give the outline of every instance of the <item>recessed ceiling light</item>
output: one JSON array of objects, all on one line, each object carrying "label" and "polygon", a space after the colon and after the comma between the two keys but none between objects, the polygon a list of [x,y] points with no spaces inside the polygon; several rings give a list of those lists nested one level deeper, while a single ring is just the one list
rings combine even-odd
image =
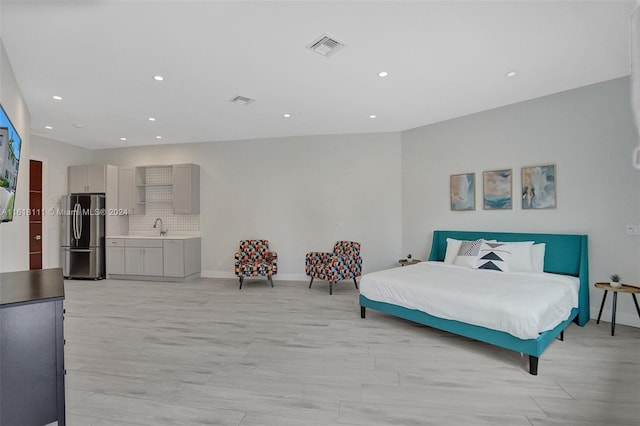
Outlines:
[{"label": "recessed ceiling light", "polygon": [[46,128],[44,129],[51,130],[53,129],[53,127],[48,125],[44,127]]},{"label": "recessed ceiling light", "polygon": [[152,121],[152,122],[157,120],[153,117],[149,117],[148,120],[148,121]]},{"label": "recessed ceiling light", "polygon": [[84,126],[83,124],[79,123],[73,123],[73,127],[78,128],[83,128]]},{"label": "recessed ceiling light", "polygon": [[380,77],[384,77],[388,76],[388,72],[384,71],[382,71],[378,73],[379,78]]},{"label": "recessed ceiling light", "polygon": [[52,98],[57,101],[60,101],[64,98],[60,97],[62,96],[54,95]]},{"label": "recessed ceiling light", "polygon": [[158,81],[162,81],[164,80],[163,76],[159,75],[156,75],[152,78],[154,78],[154,80]]},{"label": "recessed ceiling light", "polygon": [[121,141],[125,141],[128,139],[125,137],[121,137],[120,139]]},{"label": "recessed ceiling light", "polygon": [[155,139],[162,139],[162,136],[155,136]]},{"label": "recessed ceiling light", "polygon": [[374,119],[378,116],[372,114],[372,115],[369,116],[369,118]]},{"label": "recessed ceiling light", "polygon": [[286,118],[290,118],[291,116],[291,114],[287,113],[283,114],[283,117]]},{"label": "recessed ceiling light", "polygon": [[517,72],[515,71],[510,71],[505,74],[506,77],[513,77],[517,75]]}]

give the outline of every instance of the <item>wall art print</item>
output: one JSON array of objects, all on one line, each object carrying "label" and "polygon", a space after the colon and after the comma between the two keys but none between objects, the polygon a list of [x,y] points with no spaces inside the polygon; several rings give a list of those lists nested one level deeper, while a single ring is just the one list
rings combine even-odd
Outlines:
[{"label": "wall art print", "polygon": [[495,210],[512,209],[512,169],[504,169],[506,170],[488,171],[483,172],[483,190],[484,210]]},{"label": "wall art print", "polygon": [[468,173],[464,174],[450,175],[450,196],[451,210],[456,211],[475,210],[475,173]]},{"label": "wall art print", "polygon": [[556,169],[555,165],[540,166],[526,167],[522,168],[522,209],[544,209],[556,207]]}]

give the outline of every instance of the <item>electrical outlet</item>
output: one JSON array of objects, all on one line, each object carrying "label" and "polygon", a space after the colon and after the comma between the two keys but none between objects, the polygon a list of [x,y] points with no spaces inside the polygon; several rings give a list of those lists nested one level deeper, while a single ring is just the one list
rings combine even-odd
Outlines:
[{"label": "electrical outlet", "polygon": [[626,228],[626,234],[629,235],[640,235],[640,225],[627,225]]}]

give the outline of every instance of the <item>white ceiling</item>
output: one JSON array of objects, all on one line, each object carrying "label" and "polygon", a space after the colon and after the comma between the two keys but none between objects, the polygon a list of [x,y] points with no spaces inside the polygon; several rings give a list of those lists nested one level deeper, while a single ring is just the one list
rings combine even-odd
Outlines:
[{"label": "white ceiling", "polygon": [[[0,4],[0,34],[31,116],[31,133],[89,148],[119,147],[165,143],[197,142],[311,135],[400,131],[630,74],[630,17],[637,1],[261,1],[54,1],[2,0]],[[331,57],[323,57],[304,47],[325,33],[348,45]],[[257,99],[247,107],[228,101],[238,94]],[[507,79],[505,74],[514,69],[519,75]],[[161,83],[152,79],[157,73],[165,77]],[[377,77],[378,71],[388,71],[388,78]],[[53,101],[52,95],[63,96],[63,101]]]}]

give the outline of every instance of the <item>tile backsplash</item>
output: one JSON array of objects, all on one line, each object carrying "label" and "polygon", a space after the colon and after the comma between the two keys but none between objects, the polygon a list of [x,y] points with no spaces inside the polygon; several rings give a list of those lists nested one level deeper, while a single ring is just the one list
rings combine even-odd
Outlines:
[{"label": "tile backsplash", "polygon": [[169,233],[186,232],[198,232],[200,229],[200,215],[174,215],[172,207],[166,208],[151,208],[147,204],[147,214],[143,215],[129,215],[129,235],[145,235],[154,231],[153,225],[156,218],[162,218],[164,229],[168,229]]},{"label": "tile backsplash", "polygon": [[200,229],[200,215],[176,215],[173,213],[171,184],[172,180],[172,167],[148,167],[146,170],[146,185],[152,185],[145,188],[146,195],[146,206],[144,215],[129,215],[129,234],[134,235],[141,235],[148,234],[154,231],[153,225],[156,218],[162,218],[164,229],[168,229],[169,233],[182,232],[198,232]]}]

